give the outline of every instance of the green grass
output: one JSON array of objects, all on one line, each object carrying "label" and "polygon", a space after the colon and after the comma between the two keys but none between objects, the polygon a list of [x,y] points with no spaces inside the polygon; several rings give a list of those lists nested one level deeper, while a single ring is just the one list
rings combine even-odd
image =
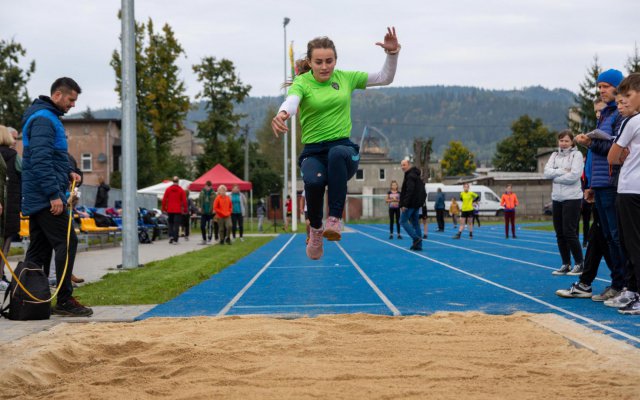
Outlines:
[{"label": "green grass", "polygon": [[157,304],[165,302],[173,298],[231,265],[273,239],[273,237],[247,237],[244,242],[236,242],[230,246],[209,246],[203,249],[147,264],[144,267],[106,275],[102,280],[82,286],[74,291],[74,295],[82,302],[92,306],[105,305],[124,305]]}]

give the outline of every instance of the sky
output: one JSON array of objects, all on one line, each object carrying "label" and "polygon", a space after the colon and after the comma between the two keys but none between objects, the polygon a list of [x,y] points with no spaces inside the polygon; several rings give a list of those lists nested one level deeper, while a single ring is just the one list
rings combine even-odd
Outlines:
[{"label": "sky", "polygon": [[[233,61],[240,79],[253,87],[249,95],[256,97],[279,95],[284,77],[284,16],[291,20],[286,29],[287,42],[293,41],[296,58],[302,57],[308,41],[317,36],[328,36],[336,43],[339,69],[378,72],[384,61],[384,52],[374,43],[383,39],[387,26],[395,26],[402,47],[394,86],[452,85],[476,86],[491,89],[510,89],[538,85],[576,91],[595,55],[603,67],[622,69],[640,38],[637,0],[594,1],[590,0],[463,0],[453,1],[407,0],[384,1],[372,0],[277,1],[259,0],[139,0],[134,3],[137,21],[153,20],[157,30],[166,22],[172,27],[186,54],[178,62],[188,95],[193,99],[200,89],[191,67],[205,57],[227,58]],[[27,86],[31,97],[47,93],[51,84],[59,76],[71,76],[84,89],[74,111],[118,107],[114,72],[109,64],[113,50],[120,49],[119,36],[121,24],[117,17],[121,2],[116,0],[69,0],[54,2],[39,0],[0,0],[0,39],[18,41],[28,51],[23,66],[31,60],[36,60],[36,71]]]}]

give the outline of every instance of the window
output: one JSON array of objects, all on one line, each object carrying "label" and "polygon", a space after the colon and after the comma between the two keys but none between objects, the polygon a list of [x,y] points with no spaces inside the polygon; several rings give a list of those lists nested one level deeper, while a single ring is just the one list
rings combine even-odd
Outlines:
[{"label": "window", "polygon": [[85,171],[84,172],[88,171],[92,171],[92,157],[91,153],[83,153],[81,156],[81,171]]},{"label": "window", "polygon": [[495,196],[492,193],[488,192],[486,194],[486,199],[489,201],[499,202],[500,200]]},{"label": "window", "polygon": [[386,170],[382,168],[380,169],[379,170],[379,180],[381,181],[385,181],[386,179]]},{"label": "window", "polygon": [[364,173],[363,169],[358,169],[356,173],[356,178],[355,176],[356,181],[363,181],[364,179]]}]

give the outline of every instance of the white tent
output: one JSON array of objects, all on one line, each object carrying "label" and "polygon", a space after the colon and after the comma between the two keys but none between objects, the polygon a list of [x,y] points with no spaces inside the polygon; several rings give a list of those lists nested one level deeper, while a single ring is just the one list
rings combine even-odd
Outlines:
[{"label": "white tent", "polygon": [[[173,181],[167,180],[160,183],[138,190],[137,193],[142,194],[155,194],[158,199],[162,199],[167,188],[173,184]],[[187,190],[192,181],[180,179],[178,184],[185,190]],[[197,199],[200,193],[194,192],[190,192],[189,197],[193,199]]]}]

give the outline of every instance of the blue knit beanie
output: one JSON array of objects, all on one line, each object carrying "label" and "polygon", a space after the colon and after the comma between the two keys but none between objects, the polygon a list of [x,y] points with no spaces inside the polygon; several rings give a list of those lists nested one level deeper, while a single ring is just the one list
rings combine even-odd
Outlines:
[{"label": "blue knit beanie", "polygon": [[603,82],[615,87],[619,86],[624,77],[622,73],[618,70],[614,69],[609,69],[599,74],[597,79],[597,83]]}]

